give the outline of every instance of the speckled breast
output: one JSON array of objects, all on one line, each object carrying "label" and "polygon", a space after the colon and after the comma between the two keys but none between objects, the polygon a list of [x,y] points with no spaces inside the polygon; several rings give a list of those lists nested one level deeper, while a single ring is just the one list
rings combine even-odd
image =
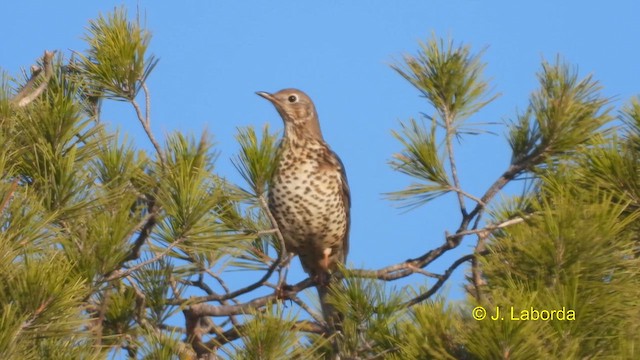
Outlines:
[{"label": "speckled breast", "polygon": [[285,241],[288,251],[298,253],[305,250],[322,252],[323,249],[333,246],[342,240],[347,230],[347,217],[344,206],[342,190],[342,181],[340,169],[326,165],[327,161],[321,157],[327,154],[326,148],[319,144],[307,144],[302,147],[293,148],[285,147],[281,153],[279,163],[272,182],[269,194],[269,205]]}]

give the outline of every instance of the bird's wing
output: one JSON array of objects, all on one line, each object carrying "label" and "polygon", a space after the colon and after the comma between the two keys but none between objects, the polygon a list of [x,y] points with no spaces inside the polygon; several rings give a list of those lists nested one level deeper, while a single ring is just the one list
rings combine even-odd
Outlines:
[{"label": "bird's wing", "polygon": [[341,193],[346,216],[346,231],[345,236],[343,240],[343,250],[345,257],[348,253],[349,249],[349,242],[350,220],[350,213],[351,199],[347,176],[344,164],[338,155],[334,152],[327,146],[327,154],[324,158],[331,167],[338,168],[341,175]]}]

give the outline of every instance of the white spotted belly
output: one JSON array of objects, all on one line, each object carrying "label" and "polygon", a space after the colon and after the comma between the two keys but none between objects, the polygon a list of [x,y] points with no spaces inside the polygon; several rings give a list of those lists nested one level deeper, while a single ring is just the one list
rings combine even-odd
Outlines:
[{"label": "white spotted belly", "polygon": [[342,195],[342,181],[340,173],[319,170],[317,165],[308,160],[295,167],[291,166],[287,169],[278,173],[276,181],[273,182],[269,200],[273,214],[285,239],[285,243],[289,251],[297,252],[297,248],[310,246],[309,242],[314,242],[313,247],[321,248],[329,247],[342,239],[347,230],[347,220]]}]

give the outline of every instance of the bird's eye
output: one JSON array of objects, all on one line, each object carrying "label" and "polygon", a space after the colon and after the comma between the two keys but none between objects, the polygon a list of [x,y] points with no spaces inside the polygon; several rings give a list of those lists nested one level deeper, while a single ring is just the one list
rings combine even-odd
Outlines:
[{"label": "bird's eye", "polygon": [[291,95],[288,97],[288,101],[291,103],[294,103],[298,101],[298,99],[296,95]]}]

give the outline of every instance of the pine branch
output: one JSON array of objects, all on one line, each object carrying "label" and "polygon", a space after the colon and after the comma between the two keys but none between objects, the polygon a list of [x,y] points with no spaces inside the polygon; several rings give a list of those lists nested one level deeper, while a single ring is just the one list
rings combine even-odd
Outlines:
[{"label": "pine branch", "polygon": [[[192,315],[200,317],[206,316],[221,317],[245,314],[252,310],[256,310],[262,308],[267,304],[279,300],[286,300],[305,289],[315,285],[315,281],[309,278],[308,278],[294,285],[288,286],[280,292],[269,295],[256,298],[247,302],[233,305],[211,305],[204,303],[197,303],[189,306]],[[191,303],[194,299],[192,298],[182,302],[185,303]]]},{"label": "pine branch", "polygon": [[158,142],[155,138],[151,129],[150,108],[150,96],[148,88],[145,82],[141,80],[141,86],[143,90],[145,98],[145,114],[143,115],[142,111],[139,105],[135,99],[131,99],[130,101],[136,113],[137,117],[143,128],[147,136],[154,147],[159,158],[160,162],[163,167],[166,166],[166,157],[163,150]]},{"label": "pine branch", "polygon": [[452,139],[455,134],[456,136],[456,131],[453,125],[454,120],[453,116],[447,109],[443,109],[444,118],[445,126],[445,142],[447,151],[447,155],[449,160],[450,170],[454,185],[454,189],[459,189],[460,191],[456,191],[459,204],[459,207],[463,217],[467,215],[466,204],[465,206],[463,194],[461,190],[462,188],[458,176],[454,153],[453,150]]},{"label": "pine branch", "polygon": [[449,278],[454,271],[462,264],[471,260],[475,257],[475,254],[468,254],[458,259],[454,262],[450,266],[442,275],[434,285],[426,292],[417,296],[410,300],[404,303],[403,306],[408,307],[412,306],[430,298],[433,295],[440,289]]},{"label": "pine branch", "polygon": [[150,200],[148,213],[138,225],[134,229],[134,231],[140,228],[140,232],[133,245],[128,255],[123,262],[124,263],[129,261],[138,259],[140,255],[141,248],[149,237],[153,229],[157,223],[157,218],[156,220],[158,210],[154,200]]},{"label": "pine branch", "polygon": [[441,279],[443,275],[438,275],[427,272],[425,274],[422,269],[430,264],[448,251],[458,246],[462,238],[468,235],[490,233],[495,230],[518,224],[526,220],[522,217],[517,218],[512,219],[496,224],[492,224],[480,229],[459,231],[454,234],[450,234],[445,237],[445,242],[440,246],[416,258],[410,259],[400,263],[377,270],[370,270],[358,269],[350,270],[350,274],[360,277],[367,278],[376,278],[380,280],[391,281],[406,277],[416,273],[422,273],[427,276]]}]

